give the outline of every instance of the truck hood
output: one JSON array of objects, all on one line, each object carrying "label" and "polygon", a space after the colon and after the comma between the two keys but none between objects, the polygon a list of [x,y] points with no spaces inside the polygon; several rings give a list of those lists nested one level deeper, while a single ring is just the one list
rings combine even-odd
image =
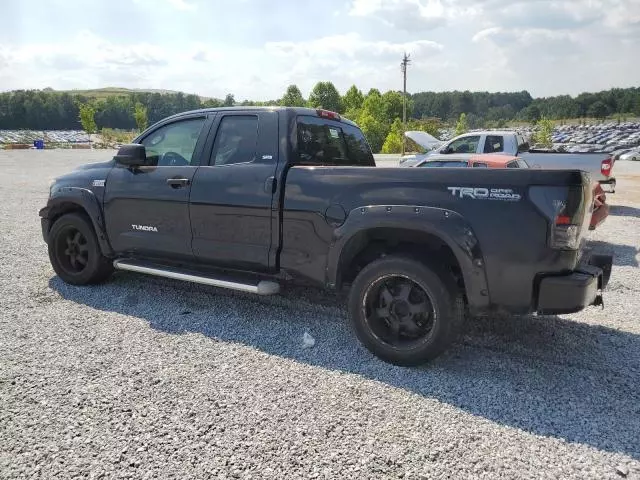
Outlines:
[{"label": "truck hood", "polygon": [[100,162],[85,164],[79,166],[74,170],[88,170],[104,168],[109,168],[115,165],[115,161],[113,159],[104,162]]},{"label": "truck hood", "polygon": [[413,141],[418,145],[426,149],[426,150],[430,150],[444,143],[440,140],[434,137],[426,132],[420,131],[405,131],[405,136]]}]

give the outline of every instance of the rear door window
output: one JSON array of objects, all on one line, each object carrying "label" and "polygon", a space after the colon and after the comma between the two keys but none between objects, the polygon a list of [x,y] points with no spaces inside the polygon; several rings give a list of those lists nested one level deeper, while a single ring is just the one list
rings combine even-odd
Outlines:
[{"label": "rear door window", "polygon": [[361,131],[351,125],[325,120],[310,116],[298,116],[297,121],[297,154],[299,163],[304,164],[347,166],[375,166],[373,156],[364,136]]},{"label": "rear door window", "polygon": [[504,140],[503,136],[495,135],[487,135],[486,138],[484,148],[484,153],[498,153],[504,151]]},{"label": "rear door window", "polygon": [[210,164],[216,166],[241,163],[248,163],[254,161],[256,155],[258,135],[258,117],[254,115],[227,115],[222,118],[216,137]]}]

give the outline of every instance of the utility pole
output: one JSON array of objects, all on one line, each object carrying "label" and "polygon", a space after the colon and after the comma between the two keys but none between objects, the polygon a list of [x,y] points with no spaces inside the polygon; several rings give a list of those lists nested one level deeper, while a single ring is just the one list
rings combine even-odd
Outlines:
[{"label": "utility pole", "polygon": [[401,65],[401,69],[403,73],[403,125],[402,148],[402,155],[406,154],[405,153],[405,139],[404,132],[406,132],[406,112],[407,108],[406,101],[406,87],[407,71],[407,67],[410,62],[409,56],[405,52]]}]

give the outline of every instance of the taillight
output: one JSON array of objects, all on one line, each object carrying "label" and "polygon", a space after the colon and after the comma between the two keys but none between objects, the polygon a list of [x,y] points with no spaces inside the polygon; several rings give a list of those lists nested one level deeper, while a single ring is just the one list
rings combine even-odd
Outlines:
[{"label": "taillight", "polygon": [[601,164],[601,173],[602,175],[607,177],[611,174],[612,164],[612,160],[613,159],[610,158],[603,160]]},{"label": "taillight", "polygon": [[335,112],[330,111],[321,109],[317,109],[316,111],[319,117],[326,118],[336,120],[340,120],[341,118],[339,114]]},{"label": "taillight", "polygon": [[590,210],[585,208],[586,203],[585,192],[581,186],[531,186],[529,193],[530,198],[549,222],[549,227],[548,243],[551,248],[564,250],[568,249],[575,250],[580,247],[583,229],[581,228],[585,221],[586,215]]}]

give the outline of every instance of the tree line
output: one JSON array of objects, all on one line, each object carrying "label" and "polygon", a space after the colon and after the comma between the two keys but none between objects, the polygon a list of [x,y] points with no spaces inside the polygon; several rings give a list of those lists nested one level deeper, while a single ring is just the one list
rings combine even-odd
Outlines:
[{"label": "tree line", "polygon": [[[330,81],[316,83],[306,100],[297,85],[290,85],[280,99],[261,102],[246,100],[238,102],[232,93],[222,99],[212,98],[204,99],[196,95],[170,93],[133,92],[98,98],[85,94],[78,94],[49,90],[22,90],[0,93],[0,129],[26,129],[45,130],[84,129],[93,132],[107,128],[131,130],[143,128],[175,113],[200,108],[240,105],[278,105],[323,108],[338,112],[359,124],[374,151],[398,151],[402,141],[402,127],[403,97],[400,91],[381,92],[374,88],[365,93],[353,84],[343,96]],[[527,91],[515,92],[420,92],[407,96],[408,129],[420,129],[437,136],[438,129],[448,125],[454,125],[465,113],[465,126],[471,128],[500,127],[511,121],[537,122],[541,119],[604,118],[612,115],[625,116],[640,116],[640,88],[616,88],[595,93],[583,93],[575,97],[567,95],[534,99]]]}]

